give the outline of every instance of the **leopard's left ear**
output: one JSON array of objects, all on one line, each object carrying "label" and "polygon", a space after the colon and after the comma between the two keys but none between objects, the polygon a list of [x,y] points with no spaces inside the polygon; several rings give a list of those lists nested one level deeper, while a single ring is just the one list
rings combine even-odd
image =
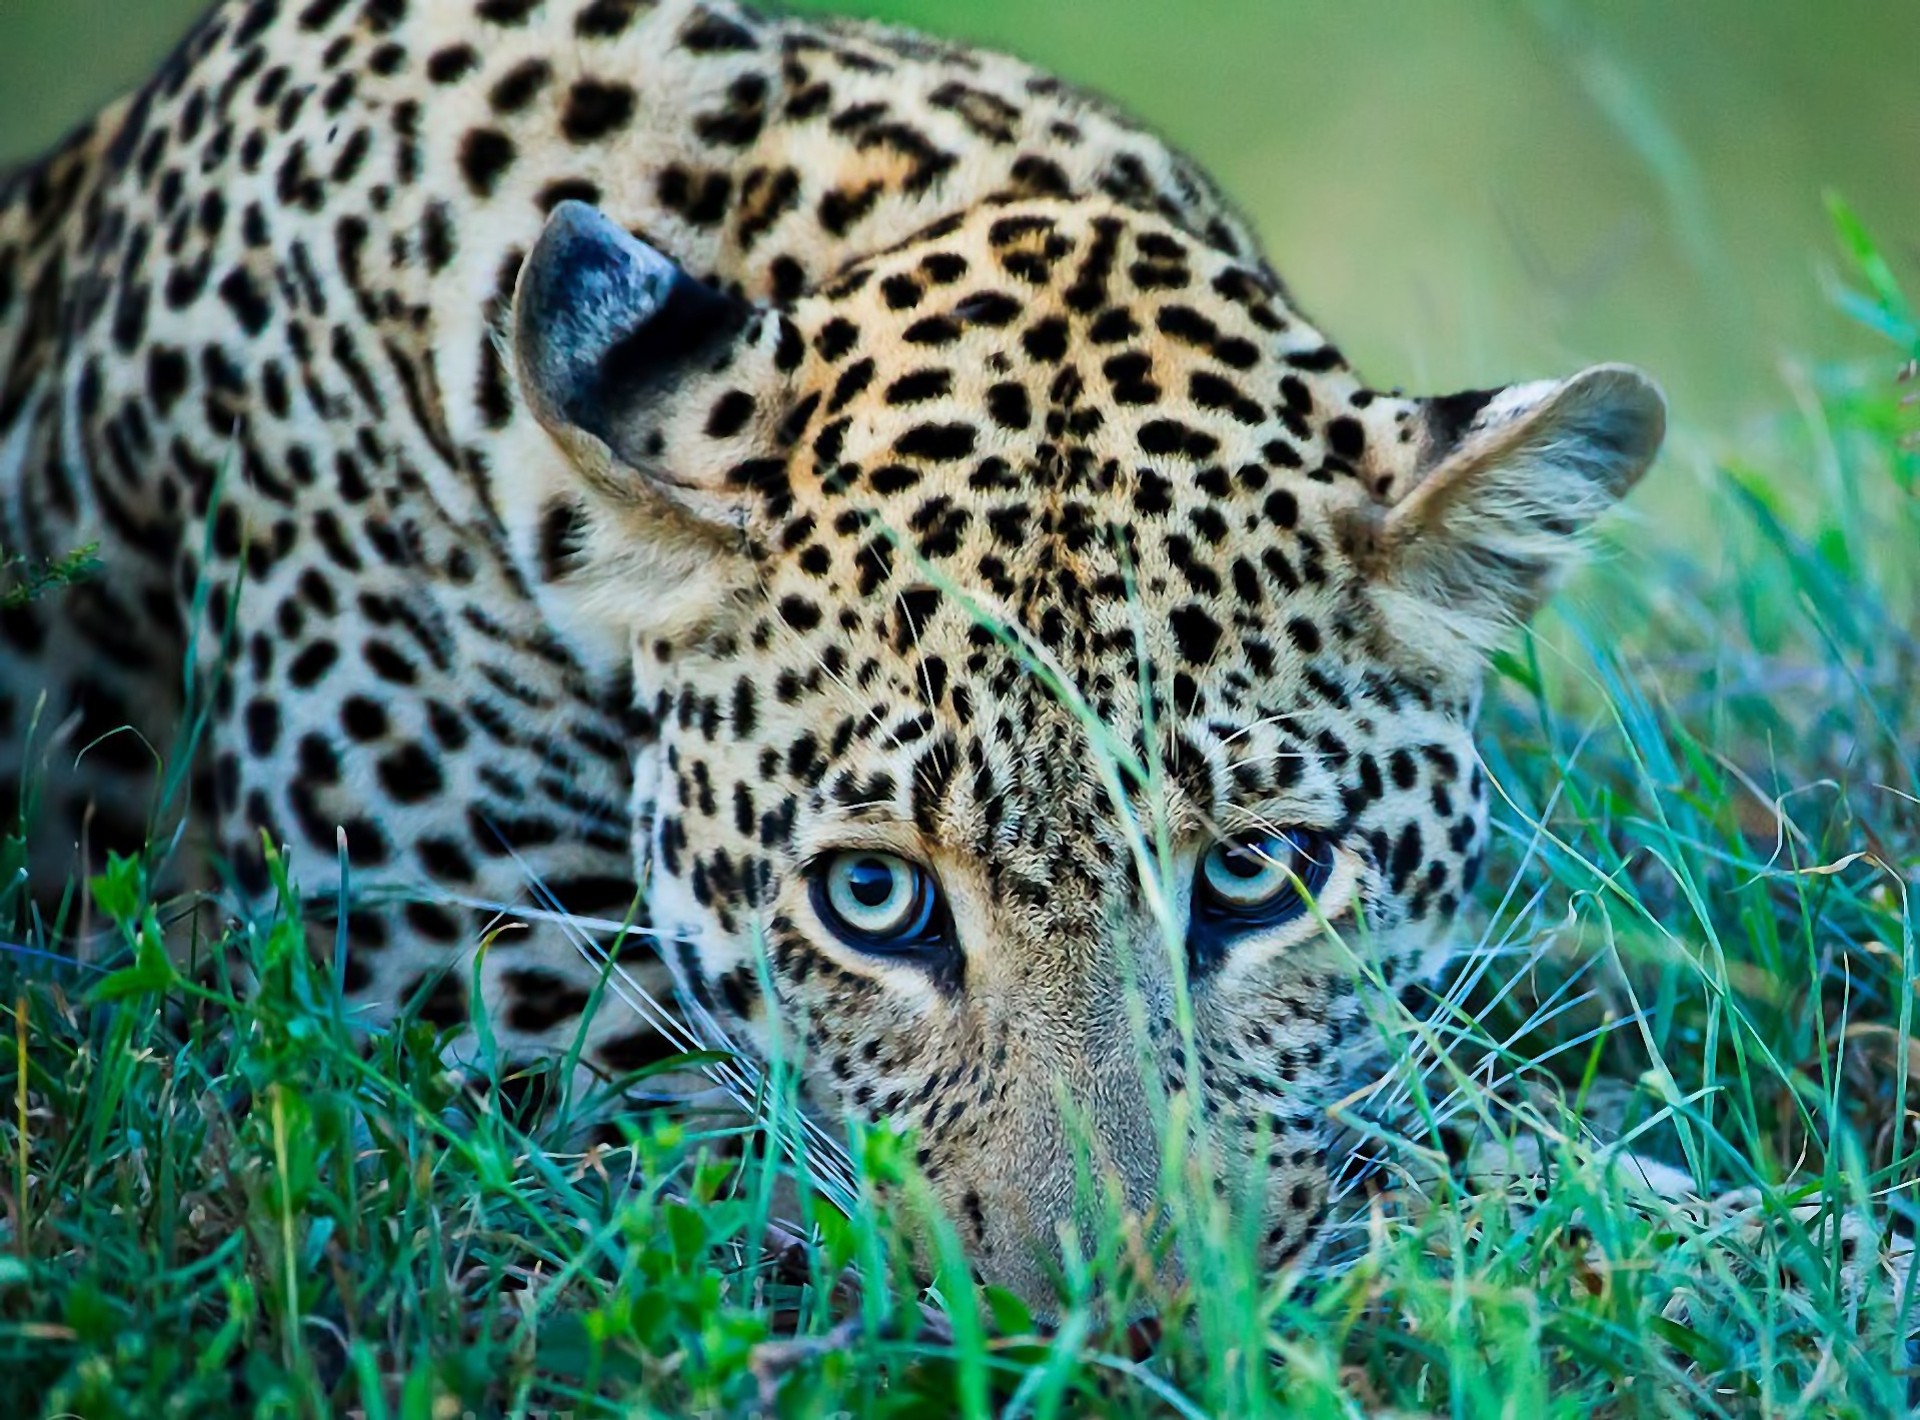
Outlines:
[{"label": "leopard's left ear", "polygon": [[1652,379],[1630,366],[1601,364],[1562,381],[1548,381],[1419,401],[1423,456],[1404,493],[1390,505],[1369,503],[1348,511],[1342,538],[1366,579],[1385,631],[1442,675],[1472,665],[1513,626],[1531,616],[1581,551],[1581,532],[1637,484],[1658,451],[1665,430],[1665,399]]}]

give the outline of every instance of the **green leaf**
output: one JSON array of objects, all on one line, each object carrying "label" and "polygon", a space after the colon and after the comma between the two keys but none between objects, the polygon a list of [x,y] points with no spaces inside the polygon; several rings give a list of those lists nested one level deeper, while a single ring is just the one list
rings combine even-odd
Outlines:
[{"label": "green leaf", "polygon": [[140,857],[109,852],[106,870],[90,879],[89,886],[96,904],[103,913],[123,927],[129,924],[138,916],[144,895],[144,866]]},{"label": "green leaf", "polygon": [[1034,1329],[1032,1313],[1024,1301],[1011,1292],[999,1287],[988,1286],[983,1289],[983,1297],[996,1334],[1003,1337],[1013,1337],[1031,1334]]}]

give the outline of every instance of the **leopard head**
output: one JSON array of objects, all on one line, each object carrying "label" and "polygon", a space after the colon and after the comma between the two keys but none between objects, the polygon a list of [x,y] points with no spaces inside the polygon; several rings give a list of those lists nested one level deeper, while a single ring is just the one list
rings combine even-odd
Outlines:
[{"label": "leopard head", "polygon": [[1203,1133],[1278,1262],[1313,1240],[1328,1199],[1329,1107],[1363,1078],[1378,1050],[1367,985],[1394,992],[1441,969],[1486,850],[1488,787],[1470,739],[1485,650],[1545,597],[1591,521],[1637,482],[1661,442],[1664,402],[1644,375],[1608,365],[1566,379],[1427,400],[1370,391],[1268,277],[1155,216],[1094,200],[996,205],[939,224],[776,309],[722,296],[588,207],[563,205],[520,274],[511,344],[521,394],[546,435],[540,527],[546,595],[624,642],[647,725],[637,742],[634,849],[656,926],[679,938],[682,981],[750,1049],[798,1048],[814,1108],[913,1127],[924,1172],[987,1277],[1042,1298],[1062,1240],[1101,1188],[1144,1216]]}]

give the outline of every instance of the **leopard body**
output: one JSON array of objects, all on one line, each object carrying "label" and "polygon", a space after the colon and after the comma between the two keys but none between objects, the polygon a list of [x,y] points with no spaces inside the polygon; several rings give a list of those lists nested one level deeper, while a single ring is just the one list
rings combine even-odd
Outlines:
[{"label": "leopard body", "polygon": [[[1143,1214],[1165,1180],[1168,1101],[1223,1141],[1276,1262],[1311,1243],[1327,1205],[1330,1106],[1364,1081],[1378,1053],[1367,994],[1416,988],[1444,966],[1487,846],[1487,785],[1471,741],[1483,651],[1544,596],[1582,528],[1639,478],[1662,434],[1659,394],[1629,369],[1427,400],[1371,389],[1294,303],[1240,218],[1192,163],[1112,109],[1017,60],[877,26],[758,16],[719,0],[232,0],[209,13],[150,84],[0,188],[0,538],[30,560],[97,543],[101,578],[0,618],[6,781],[41,781],[34,842],[51,877],[157,831],[155,755],[189,767],[174,800],[231,902],[271,896],[261,837],[288,846],[303,889],[349,898],[347,990],[374,1017],[424,996],[427,1019],[458,1028],[480,1004],[510,1057],[568,1049],[615,1076],[672,1048],[603,990],[603,970],[563,926],[498,907],[529,903],[619,919],[640,895],[660,950],[624,949],[620,968],[683,998],[751,1053],[795,1043],[815,1109],[914,1127],[924,1168],[984,1270],[1038,1293],[1048,1250],[1083,1207],[1082,1144]],[[1297,830],[1328,846],[1311,912],[1201,942],[1193,873],[1211,845]],[[918,865],[941,892],[945,950],[864,952],[821,920],[817,865],[853,851]]]}]

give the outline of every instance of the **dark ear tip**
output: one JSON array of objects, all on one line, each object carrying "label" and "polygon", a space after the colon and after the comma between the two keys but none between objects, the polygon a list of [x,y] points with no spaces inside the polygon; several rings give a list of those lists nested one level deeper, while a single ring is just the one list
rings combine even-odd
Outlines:
[{"label": "dark ear tip", "polygon": [[1631,365],[1611,363],[1588,367],[1560,383],[1536,411],[1561,437],[1587,451],[1581,464],[1611,499],[1623,497],[1639,483],[1657,456],[1666,432],[1667,404],[1662,388],[1646,373]]},{"label": "dark ear tip", "polygon": [[549,215],[543,234],[543,238],[559,235],[570,236],[609,229],[618,230],[610,220],[594,206],[578,199],[568,198],[555,205]]},{"label": "dark ear tip", "polygon": [[617,313],[629,321],[643,319],[660,305],[680,272],[671,260],[621,228],[593,206],[570,199],[557,205],[522,269],[516,303],[522,318],[541,319],[563,312],[577,322],[582,314]]},{"label": "dark ear tip", "polygon": [[1611,445],[1622,458],[1635,464],[1634,478],[1653,460],[1664,439],[1667,422],[1667,399],[1659,384],[1639,368],[1626,364],[1612,363],[1592,366],[1569,379],[1559,396],[1591,426],[1592,435]]},{"label": "dark ear tip", "polygon": [[557,205],[519,274],[513,318],[515,356],[523,390],[543,423],[580,427],[612,444],[635,399],[651,384],[672,374],[703,348],[742,326],[748,311],[740,303],[696,281],[667,256],[634,236],[589,203],[566,201]]}]

